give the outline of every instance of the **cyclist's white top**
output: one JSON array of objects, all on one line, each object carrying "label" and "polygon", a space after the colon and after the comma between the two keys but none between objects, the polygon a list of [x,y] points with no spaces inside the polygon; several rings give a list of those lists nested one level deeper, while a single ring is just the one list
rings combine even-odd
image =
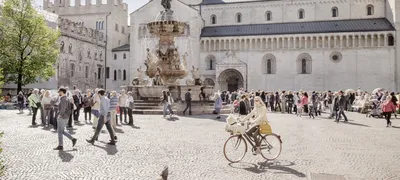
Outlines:
[{"label": "cyclist's white top", "polygon": [[254,120],[250,121],[251,123],[255,125],[259,125],[264,123],[268,123],[267,114],[266,116],[267,111],[267,107],[266,109],[265,105],[261,105],[260,107],[254,106],[254,109],[246,116],[241,120],[243,121],[247,121],[251,119],[251,117],[255,116]]}]

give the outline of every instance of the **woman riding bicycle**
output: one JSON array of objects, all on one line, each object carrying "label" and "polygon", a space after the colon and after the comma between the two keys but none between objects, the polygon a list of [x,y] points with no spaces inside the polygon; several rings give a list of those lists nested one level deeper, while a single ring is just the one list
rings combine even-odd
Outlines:
[{"label": "woman riding bicycle", "polygon": [[[268,123],[267,116],[266,117],[267,109],[261,98],[257,95],[254,99],[254,109],[246,116],[242,119],[242,122],[246,121],[250,122],[252,127],[246,132],[246,134],[254,139],[257,148],[256,149],[253,153],[255,155],[260,153],[261,152],[260,145],[261,143],[259,139],[260,132],[259,125],[261,124]],[[254,115],[254,120],[249,120],[253,117]]]}]

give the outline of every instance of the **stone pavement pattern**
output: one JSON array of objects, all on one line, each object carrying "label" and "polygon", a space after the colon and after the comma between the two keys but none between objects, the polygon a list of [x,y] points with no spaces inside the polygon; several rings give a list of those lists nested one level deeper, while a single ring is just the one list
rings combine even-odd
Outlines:
[{"label": "stone pavement pattern", "polygon": [[0,111],[0,130],[5,132],[3,143],[4,150],[1,157],[6,161],[7,173],[4,179],[142,179],[155,179],[165,165],[169,165],[170,173],[170,179],[195,180],[252,179],[318,179],[315,177],[330,177],[321,174],[329,174],[349,180],[369,179],[400,179],[400,120],[394,120],[392,124],[398,128],[386,128],[384,119],[365,118],[363,114],[349,113],[350,122],[337,124],[325,118],[310,119],[306,117],[300,118],[293,115],[285,115],[272,113],[268,115],[273,131],[282,136],[283,144],[283,150],[281,156],[274,162],[265,162],[261,156],[253,156],[249,151],[241,163],[230,164],[224,158],[222,151],[224,142],[230,135],[224,131],[225,122],[216,120],[210,115],[186,117],[180,117],[174,121],[168,121],[157,115],[152,116],[138,115],[134,116],[136,127],[122,126],[118,127],[118,135],[119,141],[116,147],[105,145],[109,138],[107,133],[100,133],[99,141],[93,146],[84,141],[94,133],[90,125],[74,126],[73,135],[79,139],[75,151],[71,147],[71,142],[65,139],[65,152],[51,150],[57,146],[57,134],[40,126],[35,128],[30,127],[30,116],[24,115],[17,115],[17,111]]}]

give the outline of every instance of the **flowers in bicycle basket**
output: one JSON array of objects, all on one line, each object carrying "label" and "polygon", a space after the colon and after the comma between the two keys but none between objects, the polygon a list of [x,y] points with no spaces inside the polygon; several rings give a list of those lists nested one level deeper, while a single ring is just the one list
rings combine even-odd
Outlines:
[{"label": "flowers in bicycle basket", "polygon": [[235,134],[243,134],[245,131],[245,127],[241,125],[240,121],[236,119],[233,115],[229,115],[226,120],[227,123],[225,127],[225,131]]}]

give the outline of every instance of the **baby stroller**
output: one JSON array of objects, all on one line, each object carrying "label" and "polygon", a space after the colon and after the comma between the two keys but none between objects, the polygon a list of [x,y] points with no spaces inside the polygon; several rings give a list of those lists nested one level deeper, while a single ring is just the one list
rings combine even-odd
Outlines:
[{"label": "baby stroller", "polygon": [[381,102],[376,99],[375,99],[371,101],[373,102],[372,103],[370,109],[371,107],[371,111],[365,116],[370,117],[374,117],[383,118],[382,111]]}]

